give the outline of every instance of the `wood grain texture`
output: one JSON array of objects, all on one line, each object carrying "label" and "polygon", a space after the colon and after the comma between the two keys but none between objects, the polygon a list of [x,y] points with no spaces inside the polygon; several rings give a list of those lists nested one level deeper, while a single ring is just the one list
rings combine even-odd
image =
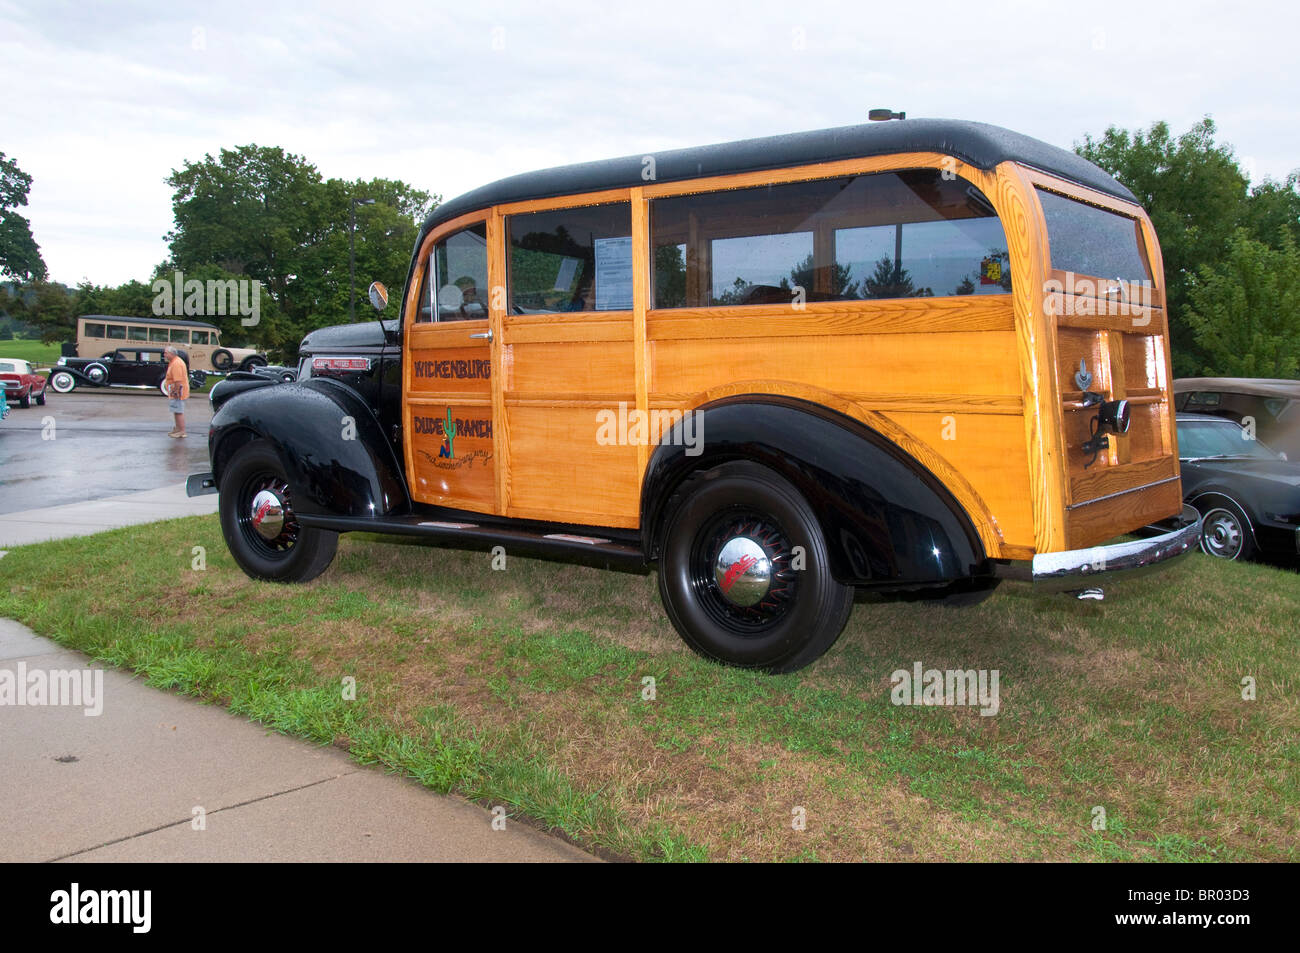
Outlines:
[{"label": "wood grain texture", "polygon": [[[649,411],[649,365],[646,322],[650,299],[649,269],[645,267],[633,268],[633,354],[635,405],[643,414]],[[642,188],[632,189],[631,200],[631,215],[633,246],[633,262],[651,262],[649,236],[649,205]],[[649,459],[649,446],[642,444],[637,447],[637,480],[639,493]]]},{"label": "wood grain texture", "polygon": [[1033,511],[1034,547],[1039,553],[1065,549],[1064,507],[1067,495],[1061,413],[1056,383],[1057,356],[1055,326],[1041,299],[1049,265],[1045,244],[1045,222],[1025,170],[1007,162],[996,169],[996,186],[987,194],[998,212],[1007,238],[1012,277],[1018,381],[1024,408],[1024,449],[1028,462],[1030,500]]},{"label": "wood grain texture", "polygon": [[1081,506],[1067,512],[1068,532],[1073,549],[1084,548],[1106,542],[1118,536],[1180,513],[1182,506],[1181,484],[1177,479],[1162,484]]},{"label": "wood grain texture", "polygon": [[1004,539],[999,523],[988,505],[965,475],[953,466],[925,440],[920,438],[884,414],[868,410],[837,394],[816,387],[783,380],[750,380],[733,382],[711,388],[698,394],[683,409],[695,407],[727,397],[746,394],[769,394],[785,396],[820,404],[861,422],[894,443],[932,473],[952,494],[968,515],[987,553],[992,557],[999,557]]}]

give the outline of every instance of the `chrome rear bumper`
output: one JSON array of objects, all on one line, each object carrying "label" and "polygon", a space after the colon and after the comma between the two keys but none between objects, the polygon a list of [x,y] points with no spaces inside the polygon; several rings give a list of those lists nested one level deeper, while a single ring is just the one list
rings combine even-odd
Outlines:
[{"label": "chrome rear bumper", "polygon": [[1035,555],[1030,563],[1015,563],[1002,565],[996,574],[1004,578],[1031,581],[1039,588],[1064,591],[1083,588],[1112,579],[1122,574],[1131,574],[1161,565],[1184,555],[1198,546],[1202,527],[1200,514],[1191,506],[1184,505],[1181,515],[1152,528],[1159,534],[1145,538],[1085,549]]}]

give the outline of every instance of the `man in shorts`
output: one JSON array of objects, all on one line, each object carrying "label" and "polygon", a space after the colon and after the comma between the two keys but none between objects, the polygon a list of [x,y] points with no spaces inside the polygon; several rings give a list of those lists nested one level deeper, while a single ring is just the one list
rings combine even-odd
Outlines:
[{"label": "man in shorts", "polygon": [[169,363],[164,381],[169,401],[169,410],[174,414],[174,430],[167,435],[172,438],[186,438],[184,413],[185,403],[189,396],[188,369],[174,346],[168,345],[164,350],[164,358]]}]

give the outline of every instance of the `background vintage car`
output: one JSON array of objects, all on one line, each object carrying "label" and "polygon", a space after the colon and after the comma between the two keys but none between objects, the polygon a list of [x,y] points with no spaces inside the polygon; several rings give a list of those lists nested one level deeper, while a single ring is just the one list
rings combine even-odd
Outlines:
[{"label": "background vintage car", "polygon": [[[95,359],[61,357],[49,375],[49,386],[58,393],[67,393],[83,384],[91,386],[160,390],[167,368],[162,347],[119,348],[111,357]],[[203,380],[202,372],[190,370],[190,382],[192,387],[202,386]],[[179,353],[189,369],[189,356],[184,350]]]},{"label": "background vintage car", "polygon": [[9,404],[15,404],[24,408],[29,407],[33,401],[39,405],[45,405],[46,378],[36,373],[29,360],[0,358],[0,381]]},{"label": "background vintage car", "polygon": [[1184,500],[1203,514],[1202,545],[1203,552],[1223,559],[1248,559],[1257,554],[1293,557],[1300,553],[1300,462],[1290,461],[1231,421],[1210,415],[1178,414],[1177,427]]},{"label": "background vintage car", "polygon": [[1254,421],[1256,436],[1276,450],[1285,452],[1294,460],[1300,460],[1300,381],[1278,379],[1218,378],[1181,378],[1174,381],[1176,411],[1212,415],[1242,423],[1247,417]]}]

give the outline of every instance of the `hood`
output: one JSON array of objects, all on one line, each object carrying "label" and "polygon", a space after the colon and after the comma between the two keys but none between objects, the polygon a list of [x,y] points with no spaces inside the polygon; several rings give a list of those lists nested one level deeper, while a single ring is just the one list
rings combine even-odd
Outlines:
[{"label": "hood", "polygon": [[1204,460],[1192,462],[1184,461],[1182,466],[1195,467],[1205,474],[1221,475],[1225,477],[1248,477],[1288,487],[1300,487],[1300,462],[1290,461],[1248,460]]},{"label": "hood", "polygon": [[[370,347],[378,348],[385,346],[385,334],[381,332],[379,320],[374,319],[352,324],[325,327],[311,331],[302,341],[299,348],[300,354],[310,354],[324,350]],[[398,320],[393,319],[382,322],[384,331],[391,335],[398,331]]]}]

